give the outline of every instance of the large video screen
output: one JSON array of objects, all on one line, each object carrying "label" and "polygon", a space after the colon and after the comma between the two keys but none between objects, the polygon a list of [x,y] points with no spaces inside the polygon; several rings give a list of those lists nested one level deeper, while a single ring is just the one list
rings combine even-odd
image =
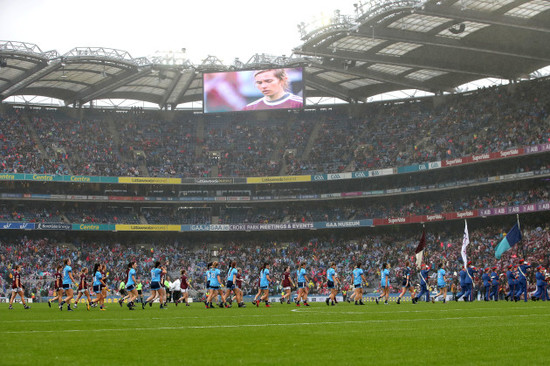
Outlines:
[{"label": "large video screen", "polygon": [[278,69],[251,70],[226,72],[203,73],[203,103],[204,113],[213,113],[280,109],[300,109],[304,107],[304,84],[302,68],[284,68]]}]

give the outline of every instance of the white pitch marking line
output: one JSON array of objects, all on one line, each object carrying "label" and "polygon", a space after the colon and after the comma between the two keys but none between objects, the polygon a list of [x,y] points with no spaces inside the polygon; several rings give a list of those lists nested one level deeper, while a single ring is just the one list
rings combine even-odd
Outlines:
[{"label": "white pitch marking line", "polygon": [[[298,326],[321,325],[330,325],[380,323],[409,322],[429,321],[452,320],[484,319],[493,318],[501,318],[504,316],[498,316],[493,316],[458,317],[438,318],[412,319],[397,319],[375,320],[342,321],[328,322],[308,322],[286,323],[247,324],[200,326],[163,327],[139,328],[115,328],[93,329],[77,329],[55,330],[23,331],[8,331],[0,332],[0,334],[22,334],[45,333],[69,333],[84,332],[135,331],[160,330],[204,329],[234,328],[249,327],[257,327]],[[550,314],[531,314],[529,315],[507,315],[506,318],[515,317],[546,316],[550,316]]]}]

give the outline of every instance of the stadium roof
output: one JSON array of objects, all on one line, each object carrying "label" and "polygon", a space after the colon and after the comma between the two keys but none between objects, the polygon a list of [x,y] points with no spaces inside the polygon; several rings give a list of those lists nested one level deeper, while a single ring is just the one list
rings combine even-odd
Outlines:
[{"label": "stadium roof", "polygon": [[369,97],[386,92],[408,89],[415,89],[434,93],[451,92],[458,86],[471,81],[487,78],[515,80],[527,77],[531,72],[550,65],[550,0],[372,0],[356,4],[354,16],[342,15],[337,9],[332,17],[298,25],[303,44],[294,49],[291,56],[254,55],[246,63],[237,60],[231,65],[225,65],[214,56],[208,57],[198,66],[183,58],[134,58],[125,51],[103,48],[78,47],[60,56],[56,51],[43,52],[37,45],[19,42],[0,41],[0,101],[15,95],[40,95],[64,100],[66,105],[80,106],[97,99],[135,99],[173,108],[180,104],[202,100],[202,72],[272,67],[305,66],[306,93],[307,97],[335,97],[349,102],[364,101]]}]

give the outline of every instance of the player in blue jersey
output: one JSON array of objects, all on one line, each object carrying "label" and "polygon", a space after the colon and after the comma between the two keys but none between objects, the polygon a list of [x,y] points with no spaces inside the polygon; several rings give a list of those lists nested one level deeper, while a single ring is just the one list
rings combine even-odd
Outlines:
[{"label": "player in blue jersey", "polygon": [[64,266],[62,276],[63,274],[63,290],[66,296],[64,300],[59,304],[59,309],[62,310],[64,304],[67,303],[68,305],[67,310],[72,311],[71,305],[71,301],[73,298],[73,293],[72,284],[77,285],[77,283],[74,279],[72,273],[71,260],[68,258],[64,260]]},{"label": "player in blue jersey", "polygon": [[330,292],[329,298],[328,296],[325,302],[328,306],[331,302],[332,307],[337,303],[336,296],[338,292],[338,286],[340,285],[340,281],[338,276],[336,272],[336,263],[332,261],[330,267],[327,271],[327,287]]},{"label": "player in blue jersey", "polygon": [[231,307],[231,291],[237,296],[238,291],[236,289],[236,283],[237,275],[238,271],[236,267],[237,264],[236,261],[232,261],[229,269],[227,275],[226,286],[226,290],[225,295],[222,296],[222,304],[226,307]]},{"label": "player in blue jersey", "polygon": [[163,308],[163,305],[160,293],[160,291],[163,286],[161,283],[161,275],[163,271],[161,267],[161,262],[156,260],[154,267],[151,271],[151,282],[150,284],[151,294],[142,305],[143,309],[148,302],[151,307],[154,300],[158,297],[161,301],[160,308]]},{"label": "player in blue jersey", "polygon": [[129,310],[134,310],[135,305],[133,300],[137,299],[138,295],[136,287],[137,281],[137,271],[136,273],[137,264],[135,261],[131,261],[128,265],[126,284],[126,288],[128,292],[128,301],[127,306]]},{"label": "player in blue jersey", "polygon": [[440,266],[439,267],[437,273],[437,280],[438,292],[432,299],[432,303],[433,303],[440,297],[438,296],[443,296],[443,301],[444,305],[446,303],[447,293],[448,288],[447,285],[447,281],[445,268],[445,264],[443,262],[438,265]]},{"label": "player in blue jersey", "polygon": [[406,292],[408,290],[409,290],[413,304],[415,304],[416,303],[415,298],[415,289],[412,283],[411,274],[410,262],[406,261],[404,270],[403,271],[402,289],[399,295],[397,300],[397,304],[400,304],[402,298]]},{"label": "player in blue jersey", "polygon": [[357,263],[355,268],[352,272],[354,292],[355,305],[364,305],[363,300],[363,284],[366,280],[363,269],[361,269],[362,263]]},{"label": "player in blue jersey", "polygon": [[[213,308],[212,300],[220,294],[221,280],[220,273],[222,272],[218,268],[219,263],[216,261],[212,263],[212,267],[210,270],[210,277],[209,281],[210,289],[210,293],[207,299],[207,308]],[[220,303],[220,307],[224,307],[222,303]]]},{"label": "player in blue jersey", "polygon": [[260,301],[264,301],[266,307],[270,307],[269,302],[269,286],[271,282],[269,267],[270,268],[269,262],[265,262],[260,271],[260,288],[262,291],[262,295],[260,299],[256,301],[256,305],[258,308]]},{"label": "player in blue jersey", "polygon": [[299,307],[301,299],[305,306],[309,306],[307,300],[308,294],[309,288],[308,290],[307,284],[309,280],[306,274],[307,273],[305,268],[307,263],[302,262],[299,267],[297,271],[297,277],[298,289],[296,302]]},{"label": "player in blue jersey", "polygon": [[377,297],[375,298],[376,304],[379,304],[379,302],[381,298],[385,298],[385,300],[384,304],[387,305],[388,303],[389,294],[390,286],[390,278],[389,280],[390,272],[390,267],[389,263],[383,263],[380,273],[381,277],[380,287],[381,285],[381,294]]},{"label": "player in blue jersey", "polygon": [[101,263],[96,263],[92,272],[93,280],[92,285],[92,289],[96,297],[91,301],[91,306],[94,307],[98,304],[100,305],[100,310],[104,311],[105,310],[103,306],[104,300],[102,293],[102,285],[105,285],[105,280],[101,272]]}]

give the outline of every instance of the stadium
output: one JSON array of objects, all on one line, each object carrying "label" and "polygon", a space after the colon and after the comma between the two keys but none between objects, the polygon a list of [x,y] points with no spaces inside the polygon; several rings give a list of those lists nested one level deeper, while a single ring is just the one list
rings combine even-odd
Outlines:
[{"label": "stadium", "polygon": [[49,362],[132,364],[143,362],[271,364],[279,363],[364,364],[372,361],[382,364],[480,364],[545,363],[550,357],[547,340],[550,246],[550,2],[545,0],[373,0],[354,3],[350,15],[335,9],[329,16],[297,24],[301,45],[288,45],[288,56],[258,53],[251,44],[249,60],[226,63],[212,54],[198,63],[186,58],[186,50],[148,57],[134,57],[126,50],[103,47],[76,47],[64,53],[42,50],[41,45],[14,40],[0,41],[0,258],[0,364],[43,364]]}]

